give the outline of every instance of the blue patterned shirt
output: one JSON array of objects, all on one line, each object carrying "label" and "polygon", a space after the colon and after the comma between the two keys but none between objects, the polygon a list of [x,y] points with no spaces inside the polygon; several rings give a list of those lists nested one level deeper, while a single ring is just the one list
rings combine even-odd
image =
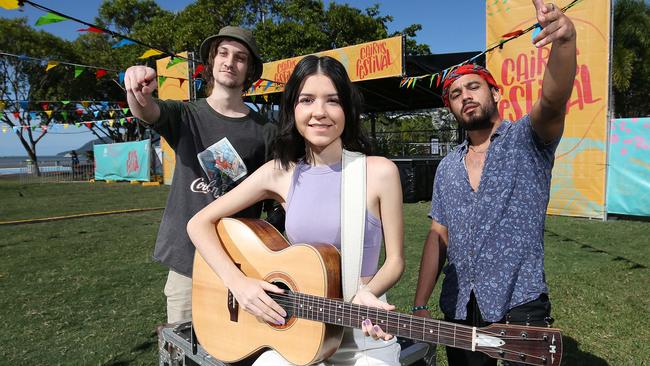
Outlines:
[{"label": "blue patterned shirt", "polygon": [[474,193],[463,161],[468,149],[468,140],[457,147],[441,161],[435,177],[430,217],[448,229],[449,237],[447,252],[447,264],[443,271],[445,275],[440,301],[441,310],[449,317],[456,319],[466,319],[466,306],[473,290],[484,320],[490,322],[500,321],[511,308],[536,299],[539,295],[548,291],[545,281],[543,235],[546,209],[548,204],[554,153],[559,140],[545,146],[532,129],[530,118],[527,114],[515,123],[503,121],[491,137],[478,190]]}]

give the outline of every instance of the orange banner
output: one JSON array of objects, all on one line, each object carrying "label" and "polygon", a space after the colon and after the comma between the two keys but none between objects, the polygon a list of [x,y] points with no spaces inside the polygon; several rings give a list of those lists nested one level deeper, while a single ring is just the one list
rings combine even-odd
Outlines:
[{"label": "orange banner", "polygon": [[[403,72],[402,53],[402,35],[352,46],[314,53],[318,56],[330,56],[340,61],[345,67],[351,80],[355,81],[370,80],[380,78],[402,76]],[[283,84],[287,82],[296,65],[305,55],[291,58],[265,63],[261,80],[252,87],[246,95],[259,95],[283,91]],[[267,82],[271,80],[277,83]]]},{"label": "orange banner", "polygon": [[[165,100],[169,99],[176,100],[189,100],[190,95],[189,88],[189,82],[188,62],[184,61],[170,65],[171,57],[166,57],[156,61],[158,80],[158,92],[159,98]],[[171,184],[172,179],[175,166],[175,154],[173,150],[165,140],[161,137],[162,160],[163,168],[163,178],[164,184]],[[179,54],[184,57],[187,57],[187,51]]]},{"label": "orange banner", "polygon": [[[606,151],[608,130],[610,31],[610,0],[582,1],[565,12],[573,21],[577,30],[578,66],[573,92],[567,106],[567,115],[564,134],[557,151],[551,190],[551,198],[548,209],[549,214],[603,218],[605,214]],[[498,105],[502,118],[515,121],[530,111],[541,94],[541,85],[550,51],[550,46],[538,49],[533,46],[531,32],[505,44],[502,49],[497,49],[487,55],[487,67],[493,74],[500,87],[503,98]],[[502,40],[502,35],[524,29],[537,22],[533,5],[530,0],[505,0],[496,2],[489,1],[486,8],[487,44],[491,45]],[[558,0],[556,6],[565,7],[571,0]]]}]

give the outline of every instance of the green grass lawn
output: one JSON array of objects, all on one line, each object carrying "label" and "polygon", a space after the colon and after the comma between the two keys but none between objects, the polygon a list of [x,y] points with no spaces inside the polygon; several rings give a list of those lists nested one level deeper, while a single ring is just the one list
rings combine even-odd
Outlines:
[{"label": "green grass lawn", "polygon": [[[0,324],[4,325],[0,337],[0,364],[52,365],[56,364],[157,365],[157,342],[153,328],[165,319],[163,287],[167,270],[150,259],[162,211],[151,211],[23,225],[0,226]],[[560,217],[548,217],[546,234],[546,266],[556,326],[563,330],[565,349],[563,365],[650,365],[650,270],[650,223],[635,221],[602,221]],[[123,184],[89,183],[34,185],[22,185],[9,181],[0,181],[0,221],[4,221],[114,210],[164,206],[169,187],[146,187]],[[429,203],[405,204],[405,247],[407,270],[399,283],[389,294],[389,300],[404,312],[410,308],[416,285],[420,251],[429,225],[426,215]],[[437,309],[438,286],[430,302],[437,317],[442,316]],[[443,349],[438,349],[439,365],[445,365]]]}]

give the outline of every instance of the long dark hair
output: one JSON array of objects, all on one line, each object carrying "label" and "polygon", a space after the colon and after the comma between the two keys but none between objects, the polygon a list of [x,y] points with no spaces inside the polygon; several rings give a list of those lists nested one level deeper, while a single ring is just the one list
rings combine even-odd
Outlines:
[{"label": "long dark hair", "polygon": [[311,152],[307,151],[305,141],[298,131],[295,125],[295,108],[303,82],[308,77],[315,74],[321,74],[330,78],[337,91],[338,97],[344,112],[345,120],[345,125],[341,138],[343,146],[346,150],[360,152],[370,156],[371,146],[369,141],[361,127],[360,118],[362,106],[362,99],[361,95],[349,79],[346,69],[338,60],[328,56],[319,57],[310,55],[303,58],[296,66],[287,82],[281,99],[280,114],[280,124],[279,133],[274,142],[272,150],[274,158],[278,160],[283,169],[289,169],[291,163],[295,163],[303,158],[309,163],[311,159]]}]

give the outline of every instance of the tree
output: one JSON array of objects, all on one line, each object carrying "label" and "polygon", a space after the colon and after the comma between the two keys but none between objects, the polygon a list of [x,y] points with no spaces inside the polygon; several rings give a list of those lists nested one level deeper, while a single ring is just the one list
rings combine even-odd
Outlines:
[{"label": "tree", "polygon": [[[47,100],[52,97],[61,94],[66,89],[61,81],[71,78],[57,66],[46,72],[45,66],[31,59],[23,57],[2,56],[0,60],[0,99],[4,105],[0,120],[12,128],[28,155],[35,165],[35,172],[39,175],[36,145],[48,133],[48,127],[54,120],[57,110],[51,110],[47,113],[29,101],[36,100]],[[71,45],[67,42],[45,32],[34,30],[27,26],[25,17],[11,20],[0,18],[0,48],[7,53],[18,55],[27,55],[38,58],[46,58],[54,60],[68,59],[74,55]]]},{"label": "tree", "polygon": [[650,6],[642,0],[619,0],[615,3],[614,14],[614,27],[612,81],[614,93],[615,113],[616,117],[637,117],[650,115],[650,105],[647,101],[647,91],[650,87],[650,35]]}]

